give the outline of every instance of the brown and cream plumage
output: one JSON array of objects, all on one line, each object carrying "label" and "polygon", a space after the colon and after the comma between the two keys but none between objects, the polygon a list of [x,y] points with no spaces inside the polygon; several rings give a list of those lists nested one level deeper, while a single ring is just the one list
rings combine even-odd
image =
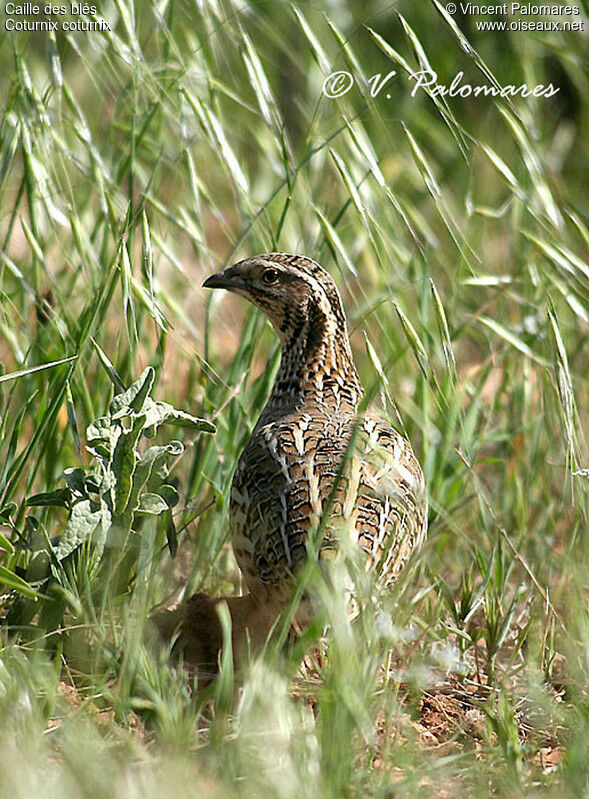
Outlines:
[{"label": "brown and cream plumage", "polygon": [[222,288],[239,294],[258,306],[270,319],[280,339],[282,351],[280,368],[270,397],[239,460],[233,480],[229,516],[234,551],[251,596],[233,602],[234,623],[245,625],[251,638],[261,640],[290,596],[296,572],[307,556],[309,536],[320,530],[319,557],[336,548],[339,535],[351,536],[365,554],[367,568],[375,569],[380,582],[386,584],[396,577],[414,549],[421,545],[427,530],[427,506],[422,471],[408,441],[372,410],[358,412],[364,392],[353,361],[341,298],[333,280],[321,266],[305,256],[271,253],[245,259],[204,281],[207,288]]},{"label": "brown and cream plumage", "polygon": [[[369,410],[358,416],[358,407],[364,393],[353,361],[341,299],[333,279],[315,262],[303,256],[272,253],[246,259],[205,281],[205,287],[224,288],[244,296],[263,310],[274,326],[282,345],[281,365],[272,393],[238,462],[231,490],[230,521],[234,550],[249,590],[261,604],[281,603],[288,596],[292,577],[306,556],[308,531],[318,524],[330,498],[330,523],[325,524],[320,549],[333,547],[332,523],[340,523],[357,542],[384,582],[396,577],[413,549],[422,543],[427,525],[425,492],[422,472],[409,443],[385,421]],[[332,494],[334,484],[345,459],[349,459]],[[356,439],[346,455],[352,435]]]}]

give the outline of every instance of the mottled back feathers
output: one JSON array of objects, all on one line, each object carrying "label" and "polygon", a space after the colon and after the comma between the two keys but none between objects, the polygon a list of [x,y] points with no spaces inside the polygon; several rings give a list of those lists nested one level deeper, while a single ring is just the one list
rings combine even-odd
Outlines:
[{"label": "mottled back feathers", "polygon": [[427,530],[427,508],[422,471],[408,441],[372,411],[357,414],[363,391],[353,360],[341,298],[334,282],[324,269],[307,257],[273,252],[247,259],[208,279],[204,286],[224,288],[240,294],[262,309],[272,323],[282,344],[281,365],[270,397],[238,462],[231,491],[230,521],[234,550],[250,592],[262,603],[279,607],[288,600],[297,568],[307,556],[307,541],[328,509],[330,517],[322,522],[320,549],[325,552],[337,546],[338,536],[347,535],[365,552],[367,568],[375,569],[381,584],[394,580],[414,549],[421,545]]}]

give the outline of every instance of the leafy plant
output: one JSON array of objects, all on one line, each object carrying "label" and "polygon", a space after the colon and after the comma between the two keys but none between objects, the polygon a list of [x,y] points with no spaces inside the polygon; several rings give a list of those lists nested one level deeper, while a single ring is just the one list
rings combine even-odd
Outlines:
[{"label": "leafy plant", "polygon": [[[166,402],[154,401],[150,395],[154,386],[155,370],[149,366],[128,389],[114,396],[106,415],[94,420],[86,429],[86,448],[92,457],[91,465],[65,469],[65,487],[29,496],[25,502],[26,507],[66,509],[68,514],[63,533],[51,541],[38,517],[30,513],[24,520],[24,534],[12,524],[17,547],[32,553],[23,577],[4,566],[0,572],[0,580],[29,599],[14,606],[8,617],[10,623],[22,622],[35,610],[36,591],[54,593],[63,584],[69,562],[82,547],[87,549],[86,569],[89,580],[96,573],[110,544],[116,547],[123,558],[132,536],[139,534],[146,516],[157,518],[157,531],[164,531],[171,557],[176,554],[178,543],[173,511],[178,502],[177,480],[170,474],[170,464],[184,452],[182,441],[176,440],[142,449],[142,439],[153,439],[160,425],[168,424],[210,434],[216,430],[212,423],[179,410]],[[126,561],[126,573],[133,575],[138,549],[135,558]],[[7,523],[16,506],[12,505],[2,511]],[[62,619],[53,616],[53,626]],[[8,542],[13,554],[16,548]]]}]

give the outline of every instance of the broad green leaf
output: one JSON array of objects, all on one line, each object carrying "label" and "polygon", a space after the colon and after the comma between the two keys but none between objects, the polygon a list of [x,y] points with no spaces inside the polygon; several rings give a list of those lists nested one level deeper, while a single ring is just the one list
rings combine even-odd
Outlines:
[{"label": "broad green leaf", "polygon": [[153,493],[143,493],[139,500],[139,504],[136,512],[145,514],[158,515],[168,510],[168,506],[165,500],[160,495]]},{"label": "broad green leaf", "polygon": [[110,520],[104,517],[104,506],[93,510],[97,506],[89,500],[82,500],[73,506],[62,538],[55,550],[57,560],[62,560],[70,554],[81,544],[91,537],[99,524],[106,525]]},{"label": "broad green leaf", "polygon": [[86,470],[80,467],[75,467],[64,470],[64,477],[69,490],[72,493],[79,498],[86,498],[86,486],[85,482],[86,478]]},{"label": "broad green leaf", "polygon": [[33,554],[28,564],[26,572],[26,580],[30,583],[39,583],[45,580],[49,574],[51,562],[50,552],[46,549],[44,550],[39,550]]},{"label": "broad green leaf", "polygon": [[133,510],[137,508],[139,495],[142,489],[150,478],[153,469],[155,468],[156,472],[165,461],[167,456],[175,456],[179,454],[183,451],[183,446],[178,442],[173,442],[174,445],[180,444],[180,448],[168,445],[164,446],[156,446],[150,447],[140,460],[136,467],[133,479],[133,485],[128,504],[128,509]]},{"label": "broad green leaf", "polygon": [[100,511],[92,511],[92,505],[90,500],[82,500],[73,507],[62,539],[56,549],[56,557],[60,560],[66,557],[93,533],[100,519]]},{"label": "broad green leaf", "polygon": [[216,431],[215,425],[204,419],[198,418],[175,408],[170,404],[162,401],[154,402],[149,396],[145,401],[143,408],[143,412],[146,416],[145,427],[151,428],[152,427],[156,428],[163,423],[173,424],[179,427],[213,433]]},{"label": "broad green leaf", "polygon": [[27,498],[25,504],[28,506],[57,506],[66,508],[69,507],[71,496],[70,488],[63,488],[48,492],[40,493]]},{"label": "broad green leaf", "polygon": [[124,392],[115,396],[111,403],[109,411],[112,418],[115,419],[128,414],[130,410],[140,414],[143,407],[143,403],[150,392],[155,378],[155,370],[151,367],[147,367],[137,381],[136,381]]},{"label": "broad green leaf", "polygon": [[145,422],[145,415],[140,415],[133,419],[132,429],[128,432],[121,435],[115,448],[112,461],[112,470],[116,478],[115,491],[115,513],[121,514],[125,511],[132,489],[132,480],[136,465],[137,458],[135,448]]},{"label": "broad green leaf", "polygon": [[157,493],[163,498],[166,503],[168,508],[172,509],[178,504],[179,500],[179,496],[178,492],[174,486],[169,484],[162,484],[158,489]]},{"label": "broad green leaf", "polygon": [[112,521],[112,515],[110,509],[102,497],[100,500],[101,515],[100,522],[95,529],[93,536],[93,542],[94,546],[93,553],[94,568],[97,566],[102,556],[107,537],[108,532],[111,527]]},{"label": "broad green leaf", "polygon": [[[92,452],[97,450],[102,454],[106,451],[108,455],[112,455],[122,431],[120,425],[116,424],[112,424],[109,417],[101,417],[90,424],[87,429],[86,436],[88,444],[87,448]],[[99,448],[99,444],[103,445],[102,449]]]},{"label": "broad green leaf", "polygon": [[145,428],[156,428],[164,422],[173,408],[173,406],[165,402],[160,401],[156,402],[148,396],[145,401],[143,408],[143,413],[146,415]]},{"label": "broad green leaf", "polygon": [[151,492],[157,492],[161,486],[167,479],[169,475],[169,468],[167,464],[167,459],[165,456],[161,456],[154,462],[146,487]]},{"label": "broad green leaf", "polygon": [[183,411],[173,408],[172,408],[165,421],[166,423],[175,425],[179,427],[210,433],[215,433],[216,429],[215,425],[209,421],[201,418],[195,417]]}]

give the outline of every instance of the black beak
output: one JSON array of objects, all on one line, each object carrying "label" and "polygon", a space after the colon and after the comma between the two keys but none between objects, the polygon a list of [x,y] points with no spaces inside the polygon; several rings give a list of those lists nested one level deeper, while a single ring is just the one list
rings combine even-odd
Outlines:
[{"label": "black beak", "polygon": [[219,272],[212,275],[207,278],[203,283],[203,287],[208,288],[227,288],[230,283],[230,281],[225,277],[223,272]]},{"label": "black beak", "polygon": [[242,280],[240,276],[235,274],[232,267],[222,272],[215,273],[207,278],[203,283],[203,287],[212,289],[219,288],[229,290],[237,288],[242,285]]}]

